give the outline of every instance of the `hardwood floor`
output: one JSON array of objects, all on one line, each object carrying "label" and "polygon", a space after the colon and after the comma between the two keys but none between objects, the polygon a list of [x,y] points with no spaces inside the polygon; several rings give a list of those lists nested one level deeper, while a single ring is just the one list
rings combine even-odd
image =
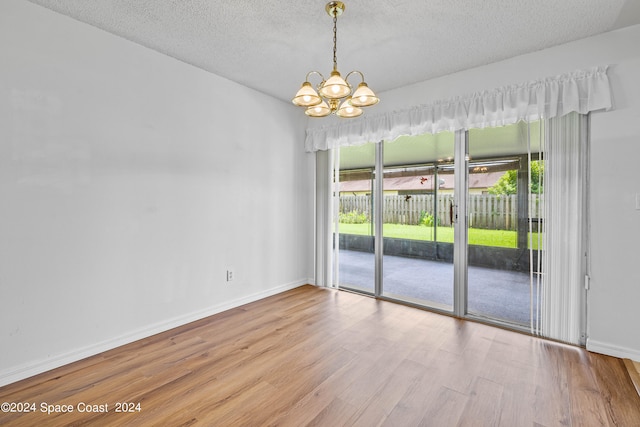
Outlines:
[{"label": "hardwood floor", "polygon": [[[640,397],[636,394],[622,360],[496,328],[348,293],[306,286],[243,306],[1,388],[0,402],[35,403],[34,413],[0,413],[0,425],[20,426],[113,425],[173,426],[186,425],[223,426],[397,426],[640,426]],[[73,412],[40,412],[49,405],[69,405]],[[116,403],[132,402],[131,413],[116,413]],[[87,405],[103,405],[89,408],[108,412],[81,412]]]}]

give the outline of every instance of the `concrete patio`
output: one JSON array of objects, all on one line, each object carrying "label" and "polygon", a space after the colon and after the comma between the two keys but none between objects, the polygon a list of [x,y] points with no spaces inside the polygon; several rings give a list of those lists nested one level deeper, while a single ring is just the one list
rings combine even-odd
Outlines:
[{"label": "concrete patio", "polygon": [[[530,323],[530,280],[529,273],[492,269],[484,267],[468,266],[468,312],[473,315],[491,318],[528,327]],[[451,310],[453,303],[453,264],[422,259],[385,255],[383,262],[383,290],[385,295]],[[373,253],[347,250],[339,250],[339,280],[342,287],[350,287],[362,289],[373,293],[374,285],[374,257]],[[534,314],[536,300],[534,286]]]}]

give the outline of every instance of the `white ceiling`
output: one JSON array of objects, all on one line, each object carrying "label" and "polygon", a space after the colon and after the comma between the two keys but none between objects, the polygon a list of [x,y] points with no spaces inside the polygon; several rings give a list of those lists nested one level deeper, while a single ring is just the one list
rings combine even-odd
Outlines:
[{"label": "white ceiling", "polygon": [[[346,0],[346,11],[338,20],[338,67],[343,76],[354,68],[363,72],[370,87],[380,92],[627,26],[640,23],[640,0],[396,0],[392,1]],[[283,100],[289,101],[311,69],[328,76],[332,66],[332,20],[324,11],[325,0],[300,0],[287,2],[268,0],[28,0],[35,3]]]}]

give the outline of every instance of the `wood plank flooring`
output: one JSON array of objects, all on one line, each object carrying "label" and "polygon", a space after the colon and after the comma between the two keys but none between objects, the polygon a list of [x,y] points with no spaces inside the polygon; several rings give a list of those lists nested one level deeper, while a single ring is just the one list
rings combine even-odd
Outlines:
[{"label": "wood plank flooring", "polygon": [[[130,425],[151,426],[397,426],[640,426],[640,402],[622,360],[496,328],[349,293],[305,286],[183,326],[1,388],[0,402],[34,403],[36,411],[27,413],[0,412],[0,426]],[[41,412],[48,405],[69,405],[73,412]],[[128,413],[116,412],[116,402],[137,404]],[[107,412],[86,412],[86,405],[101,405],[88,408]]]}]

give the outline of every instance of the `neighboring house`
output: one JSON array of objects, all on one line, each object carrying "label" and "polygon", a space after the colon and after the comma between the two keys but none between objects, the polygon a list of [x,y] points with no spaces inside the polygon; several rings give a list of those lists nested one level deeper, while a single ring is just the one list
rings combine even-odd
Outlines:
[{"label": "neighboring house", "polygon": [[[389,195],[434,194],[434,175],[385,178],[384,183],[384,194]],[[470,174],[469,189],[469,194],[487,194],[490,187],[494,185],[505,172],[489,172],[487,173],[478,173]],[[340,182],[340,194],[367,195],[371,193],[372,180],[354,180],[348,181]],[[454,192],[454,174],[439,174],[438,179],[439,183],[438,192],[441,193],[449,194]]]}]

